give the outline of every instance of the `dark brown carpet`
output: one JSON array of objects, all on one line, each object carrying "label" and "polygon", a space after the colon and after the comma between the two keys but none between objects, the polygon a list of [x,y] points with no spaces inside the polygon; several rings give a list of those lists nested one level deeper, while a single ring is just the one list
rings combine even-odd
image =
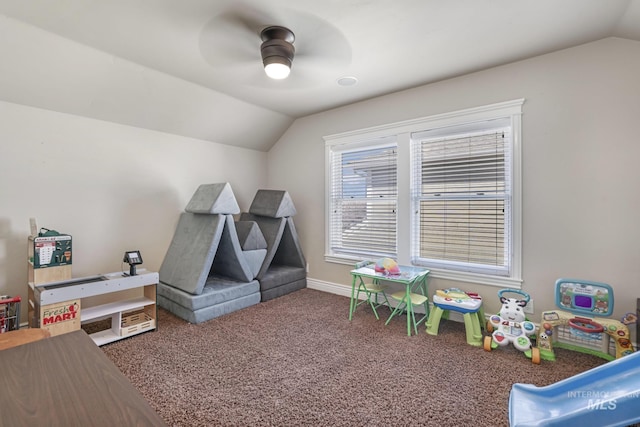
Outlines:
[{"label": "dark brown carpet", "polygon": [[352,322],[348,320],[349,298],[309,289],[303,290],[197,325],[188,324],[163,310],[159,310],[159,329],[101,347],[104,351],[140,391],[162,418],[173,426],[440,426],[508,426],[508,395],[514,382],[548,385],[601,364],[605,361],[590,355],[557,349],[557,361],[535,365],[514,347],[500,348],[490,352],[466,344],[463,323],[442,321],[439,336],[426,335],[423,325],[417,336],[407,337],[405,316],[394,318],[388,327],[383,324],[390,311],[381,308],[381,320],[376,320],[371,310],[363,305],[359,307]]}]

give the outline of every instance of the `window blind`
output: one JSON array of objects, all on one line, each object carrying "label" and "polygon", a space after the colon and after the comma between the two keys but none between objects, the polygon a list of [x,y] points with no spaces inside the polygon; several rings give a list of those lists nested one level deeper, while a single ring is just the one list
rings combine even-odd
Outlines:
[{"label": "window blind", "polygon": [[331,166],[330,203],[330,246],[332,253],[368,257],[397,256],[397,214],[397,150],[395,145],[382,146],[331,152],[330,161]]},{"label": "window blind", "polygon": [[412,248],[412,258],[415,263],[434,267],[489,274],[508,275],[510,270],[510,180],[511,172],[510,127],[482,129],[483,125],[475,125],[471,130],[462,128],[463,134],[449,128],[449,136],[435,136],[429,132],[412,134],[413,178],[413,190],[412,199],[415,215]]}]

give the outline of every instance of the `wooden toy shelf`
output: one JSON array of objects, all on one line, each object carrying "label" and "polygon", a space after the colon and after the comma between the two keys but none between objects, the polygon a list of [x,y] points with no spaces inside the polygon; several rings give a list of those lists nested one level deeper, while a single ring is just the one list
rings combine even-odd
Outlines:
[{"label": "wooden toy shelf", "polygon": [[139,274],[132,276],[119,272],[96,276],[37,284],[29,281],[30,324],[35,327],[46,329],[54,336],[80,329],[81,324],[94,322],[111,318],[111,328],[90,334],[96,345],[103,345],[133,335],[155,329],[157,316],[156,295],[156,286],[159,280],[158,273],[139,270]]}]

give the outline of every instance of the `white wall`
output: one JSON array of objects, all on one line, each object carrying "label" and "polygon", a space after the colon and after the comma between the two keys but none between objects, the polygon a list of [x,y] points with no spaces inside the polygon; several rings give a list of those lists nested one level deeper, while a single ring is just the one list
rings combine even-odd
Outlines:
[{"label": "white wall", "polygon": [[93,48],[0,14],[0,100],[113,122],[235,146],[266,151],[293,121],[290,117],[232,97],[228,95]]},{"label": "white wall", "polygon": [[39,226],[70,234],[73,238],[73,277],[80,277],[120,271],[124,250],[141,249],[145,269],[158,271],[180,215],[199,184],[229,182],[242,210],[248,210],[255,193],[266,181],[266,153],[95,120],[0,101],[0,294],[19,295],[23,297],[23,320],[26,320],[27,244],[30,217],[36,217]]},{"label": "white wall", "polygon": [[[520,98],[526,98],[523,110],[523,290],[531,294],[536,312],[533,319],[538,321],[540,311],[554,309],[553,286],[556,278],[569,277],[606,282],[615,289],[615,317],[619,318],[626,312],[635,311],[635,301],[640,295],[640,225],[638,220],[640,209],[640,141],[637,124],[640,117],[640,42],[612,38],[601,41],[378,98],[297,120],[269,153],[269,183],[272,188],[288,188],[298,211],[295,221],[310,268],[311,281],[348,286],[350,282],[349,267],[324,262],[324,135],[332,134]],[[497,288],[435,279],[430,282],[430,290],[455,286],[484,295],[487,314],[499,309]]]}]

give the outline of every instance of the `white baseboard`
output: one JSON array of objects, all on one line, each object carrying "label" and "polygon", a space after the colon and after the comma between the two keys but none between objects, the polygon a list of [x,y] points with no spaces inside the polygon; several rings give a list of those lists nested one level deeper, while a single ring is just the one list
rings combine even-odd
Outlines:
[{"label": "white baseboard", "polygon": [[315,279],[311,278],[307,278],[307,286],[308,288],[330,293],[348,297],[351,298],[351,285],[345,285],[328,282]]}]

